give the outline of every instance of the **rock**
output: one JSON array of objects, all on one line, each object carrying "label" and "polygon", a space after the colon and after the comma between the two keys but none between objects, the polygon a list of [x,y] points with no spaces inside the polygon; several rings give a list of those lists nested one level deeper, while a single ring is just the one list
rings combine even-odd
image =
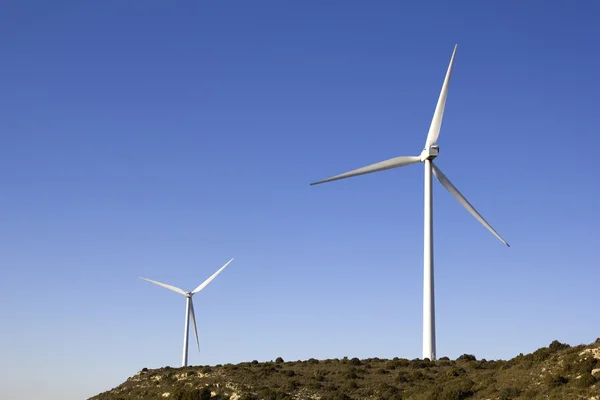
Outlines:
[{"label": "rock", "polygon": [[230,400],[238,400],[242,397],[237,393],[232,393],[231,397],[230,395]]},{"label": "rock", "polygon": [[169,396],[172,395],[168,392],[164,392],[161,396],[165,398],[171,397]]},{"label": "rock", "polygon": [[590,349],[586,349],[580,353],[578,354],[581,356],[588,354],[586,353],[591,353],[591,354],[595,359],[600,360],[600,348],[588,348]]},{"label": "rock", "polygon": [[597,369],[593,369],[591,372],[592,375],[598,378],[600,378],[600,368],[595,368]]}]

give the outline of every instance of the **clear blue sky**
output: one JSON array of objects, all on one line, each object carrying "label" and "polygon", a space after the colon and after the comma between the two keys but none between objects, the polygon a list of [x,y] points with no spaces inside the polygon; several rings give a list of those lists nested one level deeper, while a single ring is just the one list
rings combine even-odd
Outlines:
[{"label": "clear blue sky", "polygon": [[509,358],[559,340],[573,344],[588,343],[600,336],[597,314],[600,171],[594,157],[600,146],[598,118],[600,7],[597,1],[421,2],[371,1],[206,1],[54,2],[5,0],[0,17],[0,317],[1,399],[81,399],[111,388],[143,368],[180,364],[185,298],[135,278],[140,275],[192,290],[232,256],[236,260],[195,299],[202,353],[191,351],[191,364],[211,364],[257,360],[350,357],[420,357],[422,321],[422,167],[418,165],[311,188],[309,182],[398,155],[412,155],[421,152],[453,46],[459,45],[441,136],[438,165],[513,247],[506,248],[480,225],[438,184],[434,187],[438,356],[471,353],[487,358]]}]

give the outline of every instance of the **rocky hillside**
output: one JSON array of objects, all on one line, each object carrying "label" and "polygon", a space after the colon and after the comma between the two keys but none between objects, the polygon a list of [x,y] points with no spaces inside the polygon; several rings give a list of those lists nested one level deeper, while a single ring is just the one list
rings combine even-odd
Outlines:
[{"label": "rocky hillside", "polygon": [[466,354],[455,360],[444,358],[434,362],[419,359],[411,360],[396,358],[389,360],[375,358],[360,360],[356,358],[286,362],[279,357],[276,361],[260,363],[255,361],[233,365],[202,366],[179,368],[144,369],[114,389],[95,396],[91,400],[153,399],[170,400],[256,400],[260,399],[271,400],[295,399],[328,400],[366,399],[381,400],[413,399],[434,400],[485,399],[589,399],[600,400],[600,338],[593,345],[572,347],[555,341],[531,354],[521,355],[507,361],[477,360],[475,356]]}]

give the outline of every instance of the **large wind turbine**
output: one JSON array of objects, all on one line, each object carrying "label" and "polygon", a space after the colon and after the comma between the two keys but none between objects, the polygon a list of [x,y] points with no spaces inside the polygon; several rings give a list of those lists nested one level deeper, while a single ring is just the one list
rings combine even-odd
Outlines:
[{"label": "large wind turbine", "polygon": [[433,162],[440,152],[437,143],[441,125],[453,66],[457,48],[457,44],[453,52],[433,117],[426,140],[424,149],[419,156],[400,156],[354,170],[321,181],[310,183],[313,185],[356,176],[409,165],[421,162],[425,166],[424,187],[424,276],[423,313],[423,358],[434,360],[436,355],[435,336],[434,278],[433,261],[433,225],[432,202],[432,172],[441,184],[482,224],[505,245],[510,246],[475,209]]},{"label": "large wind turbine", "polygon": [[186,296],[186,313],[185,318],[184,339],[183,348],[182,367],[186,367],[188,359],[188,343],[189,325],[190,315],[194,327],[194,331],[198,349],[200,352],[198,335],[192,298],[193,295],[199,292],[203,289],[233,261],[233,257],[216,272],[191,292],[187,292],[179,288],[166,284],[145,278],[139,276],[139,278],[163,287]]}]

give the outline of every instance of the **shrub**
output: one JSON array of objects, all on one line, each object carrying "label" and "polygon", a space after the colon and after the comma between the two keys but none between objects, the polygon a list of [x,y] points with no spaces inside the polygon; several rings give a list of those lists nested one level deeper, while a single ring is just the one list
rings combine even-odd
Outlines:
[{"label": "shrub", "polygon": [[211,390],[206,387],[199,391],[199,394],[198,399],[201,400],[210,400],[211,396]]},{"label": "shrub", "polygon": [[594,368],[596,364],[596,359],[592,357],[587,357],[587,358],[580,360],[575,366],[574,371],[577,373],[582,374],[591,373],[591,372]]},{"label": "shrub", "polygon": [[485,366],[487,370],[488,369],[492,369],[490,370],[499,369],[503,364],[503,362],[499,361],[491,360],[493,361],[488,361]]},{"label": "shrub", "polygon": [[463,379],[453,380],[447,383],[443,389],[440,396],[438,398],[441,400],[462,400],[472,396],[474,392],[472,391],[473,383],[470,379],[466,378],[461,378]]},{"label": "shrub", "polygon": [[441,357],[437,360],[444,361],[448,361],[450,360],[449,357],[444,356],[442,357]]},{"label": "shrub", "polygon": [[361,361],[357,358],[355,357],[351,359],[350,362],[351,365],[361,365]]},{"label": "shrub", "polygon": [[400,394],[395,394],[384,399],[389,400],[403,400],[404,397],[399,393]]},{"label": "shrub", "polygon": [[323,386],[321,382],[317,381],[314,381],[309,384],[309,388],[317,390],[322,388]]},{"label": "shrub", "polygon": [[568,379],[560,375],[556,376],[547,376],[545,379],[545,383],[551,388],[555,388],[564,385],[568,383]]},{"label": "shrub", "polygon": [[332,383],[328,384],[324,387],[325,392],[326,391],[333,392],[338,390],[339,388],[339,386],[335,384],[330,384]]},{"label": "shrub", "polygon": [[351,369],[344,372],[343,374],[344,378],[349,379],[354,379],[358,378],[358,376],[355,369],[353,368],[351,368]]},{"label": "shrub", "polygon": [[458,367],[454,367],[449,369],[445,371],[446,376],[451,377],[456,377],[466,375],[466,371],[462,368]]},{"label": "shrub", "polygon": [[380,397],[385,398],[383,399],[388,399],[399,394],[400,394],[400,390],[397,388],[393,386],[385,384],[382,384],[379,388]]},{"label": "shrub", "polygon": [[274,367],[270,365],[265,365],[263,364],[262,368],[259,373],[259,375],[261,378],[265,378],[277,372],[277,369]]},{"label": "shrub", "polygon": [[499,400],[508,400],[517,399],[521,394],[522,390],[521,390],[517,388],[505,388],[500,391]]},{"label": "shrub", "polygon": [[470,354],[463,354],[457,358],[457,361],[475,361],[477,360],[475,356]]},{"label": "shrub", "polygon": [[410,360],[409,367],[412,369],[419,369],[428,367],[430,364],[429,360],[425,361],[426,360],[415,359],[411,361]]},{"label": "shrub", "polygon": [[261,398],[265,400],[284,400],[292,398],[286,393],[281,391],[267,388],[263,388],[258,393],[260,397]]},{"label": "shrub", "polygon": [[401,358],[399,359],[395,358],[394,361],[396,365],[396,367],[406,367],[410,365],[410,361],[407,359]]},{"label": "shrub", "polygon": [[566,344],[564,344],[556,340],[554,340],[549,346],[549,350],[553,352],[557,352],[556,351],[565,349],[570,348],[570,345]]},{"label": "shrub", "polygon": [[353,399],[344,393],[340,392],[335,392],[337,393],[331,394],[323,398],[325,400],[351,400]]},{"label": "shrub", "polygon": [[409,382],[408,374],[405,372],[401,372],[395,379],[396,382],[400,383],[404,383]]},{"label": "shrub", "polygon": [[474,362],[470,362],[470,367],[474,369],[484,369],[486,364],[480,361],[472,361]]},{"label": "shrub", "polygon": [[419,381],[423,379],[425,375],[420,371],[414,371],[410,373],[409,378],[410,381]]},{"label": "shrub", "polygon": [[169,398],[172,400],[182,400],[183,396],[183,394],[180,388],[178,388],[172,392]]},{"label": "shrub", "polygon": [[277,363],[283,363],[284,361],[282,357],[276,357],[278,358],[274,361]]},{"label": "shrub", "polygon": [[[319,362],[320,361],[314,358],[310,358],[308,361],[309,364],[318,364]],[[340,360],[335,359],[338,361]]]},{"label": "shrub", "polygon": [[[210,390],[207,388],[203,388],[202,390],[196,389],[186,391],[182,389],[178,390],[173,394],[175,399],[180,400],[210,400]],[[206,395],[206,390],[208,392]],[[205,396],[208,395],[208,397]]]},{"label": "shrub", "polygon": [[589,373],[586,373],[581,375],[579,379],[576,379],[576,382],[579,387],[586,388],[595,384],[596,382],[596,378]]},{"label": "shrub", "polygon": [[521,394],[521,399],[530,400],[532,400],[538,398],[539,393],[538,393],[537,389],[529,389],[527,390]]},{"label": "shrub", "polygon": [[530,355],[524,357],[536,362],[543,361],[547,359],[552,355],[553,351],[549,348],[544,347],[537,350]]},{"label": "shrub", "polygon": [[317,370],[316,369],[313,373],[313,379],[318,382],[321,382],[325,380],[324,375],[321,371]]}]

